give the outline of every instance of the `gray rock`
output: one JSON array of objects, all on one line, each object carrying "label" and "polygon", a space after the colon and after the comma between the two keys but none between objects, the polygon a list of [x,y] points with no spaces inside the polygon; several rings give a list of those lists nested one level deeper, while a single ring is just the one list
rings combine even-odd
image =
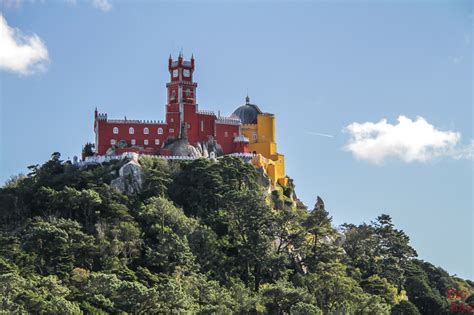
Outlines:
[{"label": "gray rock", "polygon": [[139,193],[141,190],[143,182],[143,177],[141,167],[138,162],[138,155],[136,154],[132,160],[121,167],[119,171],[119,177],[111,181],[111,186],[126,194],[131,195]]}]

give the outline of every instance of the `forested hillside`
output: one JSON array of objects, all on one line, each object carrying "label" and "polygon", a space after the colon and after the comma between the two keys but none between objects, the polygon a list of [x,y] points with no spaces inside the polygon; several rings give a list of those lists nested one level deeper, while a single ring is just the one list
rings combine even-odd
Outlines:
[{"label": "forested hillside", "polygon": [[169,162],[157,157],[140,157],[144,181],[140,193],[127,195],[109,185],[126,161],[118,161],[80,168],[62,160],[57,152],[44,165],[29,166],[29,175],[14,177],[0,189],[0,313],[5,314],[144,314],[157,313],[234,314],[450,314],[449,310],[469,312],[469,303],[474,303],[474,283],[451,276],[441,268],[417,259],[417,253],[410,245],[408,235],[395,227],[389,215],[381,215],[372,222],[360,225],[346,224],[334,228],[330,215],[321,200],[309,210],[296,198],[293,186],[269,190],[261,173],[241,159],[225,157],[216,161],[205,159]]}]

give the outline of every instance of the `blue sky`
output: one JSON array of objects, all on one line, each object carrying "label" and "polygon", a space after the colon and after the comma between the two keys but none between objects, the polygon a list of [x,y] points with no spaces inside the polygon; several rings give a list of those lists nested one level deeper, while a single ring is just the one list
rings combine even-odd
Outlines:
[{"label": "blue sky", "polygon": [[376,2],[232,2],[72,1],[1,0],[3,19],[2,41],[8,40],[12,50],[30,45],[18,61],[18,53],[0,57],[1,109],[0,182],[19,172],[26,172],[26,166],[46,161],[52,152],[59,151],[65,158],[79,155],[83,144],[93,140],[93,111],[95,107],[115,118],[164,119],[168,55],[176,56],[181,47],[186,58],[193,53],[196,59],[195,79],[198,83],[198,102],[201,109],[220,110],[222,114],[229,114],[244,101],[247,90],[252,101],[265,111],[276,113],[278,148],[286,157],[286,171],[295,181],[298,196],[312,209],[317,195],[322,197],[336,224],[369,222],[382,213],[390,214],[398,228],[405,230],[421,257],[457,275],[473,279],[473,171],[472,148],[473,130],[472,61],[473,9],[470,1]]}]

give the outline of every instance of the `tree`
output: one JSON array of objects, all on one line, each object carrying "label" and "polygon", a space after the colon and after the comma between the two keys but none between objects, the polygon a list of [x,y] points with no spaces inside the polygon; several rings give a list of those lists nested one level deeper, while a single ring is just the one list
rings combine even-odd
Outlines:
[{"label": "tree", "polygon": [[141,192],[140,194],[144,200],[154,196],[166,197],[168,194],[168,187],[172,182],[170,177],[171,171],[170,167],[166,160],[162,158],[146,156],[141,156],[139,160],[143,170],[144,178]]},{"label": "tree", "polygon": [[[295,288],[291,283],[284,280],[280,280],[273,284],[263,286],[260,293],[263,298],[268,313],[273,314],[285,314],[291,311],[295,311],[295,307],[301,310],[304,306],[307,308],[314,303],[314,299],[305,288]],[[295,305],[299,304],[299,306]]]},{"label": "tree", "polygon": [[386,279],[381,277],[377,275],[373,275],[366,279],[361,282],[360,284],[364,291],[372,295],[376,295],[381,297],[384,301],[386,303],[390,305],[394,305],[398,303],[397,287],[389,283]]},{"label": "tree", "polygon": [[226,210],[224,213],[226,223],[229,227],[229,244],[228,250],[235,252],[234,265],[239,272],[243,281],[248,287],[253,281],[253,288],[257,292],[264,275],[269,273],[272,266],[266,263],[271,256],[272,246],[274,235],[273,216],[271,210],[266,203],[262,195],[257,192],[251,191],[245,192],[235,191],[227,194],[225,198],[225,203],[223,206]]},{"label": "tree", "polygon": [[448,306],[446,300],[437,290],[430,287],[427,275],[419,265],[415,262],[410,262],[406,269],[407,277],[405,284],[405,288],[407,292],[407,295],[410,301],[415,304],[419,311],[423,314],[435,314],[442,313]]},{"label": "tree", "polygon": [[347,276],[346,271],[346,266],[337,262],[326,263],[320,262],[316,267],[315,272],[311,273],[306,276],[306,283],[308,290],[315,298],[317,302],[317,306],[324,312],[344,312],[348,313],[363,309],[369,305],[374,300],[369,298],[355,280]]},{"label": "tree", "polygon": [[79,223],[71,220],[53,218],[46,220],[37,218],[31,221],[21,234],[22,248],[26,251],[34,255],[34,264],[39,273],[43,275],[56,274],[68,275],[75,264],[89,268],[93,267],[94,256],[90,254],[94,252],[94,242],[92,237],[81,232]]},{"label": "tree", "polygon": [[314,272],[315,268],[319,262],[329,262],[338,260],[341,256],[342,252],[339,247],[335,245],[337,234],[335,230],[331,225],[332,219],[329,214],[325,209],[324,204],[318,196],[318,201],[313,209],[302,223],[306,236],[304,236],[305,241],[301,245],[303,263],[308,269],[310,271]]},{"label": "tree", "polygon": [[409,301],[403,300],[398,304],[396,305],[392,308],[391,315],[420,315],[420,313],[415,305]]},{"label": "tree", "polygon": [[182,210],[175,207],[166,199],[153,197],[144,204],[138,213],[138,217],[144,228],[145,237],[144,254],[144,264],[156,272],[172,273],[178,267],[186,269],[191,269],[194,265],[194,256],[191,251],[187,237],[194,229],[196,222],[192,219],[185,216]]},{"label": "tree", "polygon": [[85,144],[82,151],[83,157],[86,157],[93,156],[95,152],[94,149],[95,149],[95,145],[93,143],[89,143],[89,142]]},{"label": "tree", "polygon": [[375,254],[382,258],[380,262],[381,268],[381,275],[397,285],[400,291],[404,280],[404,268],[407,262],[412,258],[417,256],[416,252],[409,244],[409,237],[401,230],[395,229],[390,216],[382,213],[373,224],[375,228],[375,232],[378,237],[379,245]]},{"label": "tree", "polygon": [[315,315],[321,315],[323,314],[321,310],[316,306],[315,305],[302,302],[299,302],[292,306],[290,310],[290,314],[295,315],[310,315],[308,314]]}]

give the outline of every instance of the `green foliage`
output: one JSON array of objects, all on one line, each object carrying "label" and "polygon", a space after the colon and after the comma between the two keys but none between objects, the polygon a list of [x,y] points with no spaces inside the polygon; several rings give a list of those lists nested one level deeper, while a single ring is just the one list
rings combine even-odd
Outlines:
[{"label": "green foliage", "polygon": [[85,144],[82,151],[84,156],[86,157],[93,156],[95,151],[94,152],[95,146],[95,144],[89,142]]},{"label": "green foliage", "polygon": [[0,190],[0,313],[13,314],[179,314],[441,314],[449,309],[445,291],[450,288],[467,291],[467,303],[473,299],[473,283],[452,277],[447,272],[428,263],[414,259],[416,254],[404,232],[395,228],[389,216],[382,215],[369,224],[354,225],[346,224],[339,231],[333,226],[331,216],[320,202],[311,212],[294,197],[294,185],[276,188],[269,194],[259,183],[259,175],[253,167],[236,158],[224,157],[215,162],[205,159],[169,162],[157,157],[140,157],[144,181],[140,194],[127,196],[109,185],[125,161],[118,161],[80,168],[61,160],[60,153],[54,153],[50,160],[41,165],[29,166],[29,175],[13,177]]},{"label": "green foliage", "polygon": [[399,303],[392,308],[391,315],[419,315],[420,313],[415,305],[409,301],[404,300]]}]

